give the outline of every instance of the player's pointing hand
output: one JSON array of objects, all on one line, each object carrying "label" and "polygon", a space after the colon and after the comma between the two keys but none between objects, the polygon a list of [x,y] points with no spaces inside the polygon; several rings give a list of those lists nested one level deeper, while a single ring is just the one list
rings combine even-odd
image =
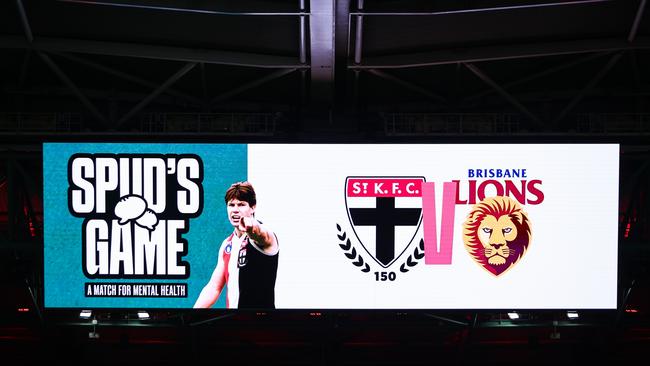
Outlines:
[{"label": "player's pointing hand", "polygon": [[239,227],[240,232],[245,232],[249,234],[250,235],[251,234],[256,223],[256,220],[252,217],[241,217],[239,221]]}]

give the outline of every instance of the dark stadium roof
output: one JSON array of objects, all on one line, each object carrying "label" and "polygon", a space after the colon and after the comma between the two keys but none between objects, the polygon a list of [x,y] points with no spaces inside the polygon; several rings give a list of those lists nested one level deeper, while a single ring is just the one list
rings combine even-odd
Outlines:
[{"label": "dark stadium roof", "polygon": [[387,116],[404,117],[404,113],[513,114],[520,130],[568,132],[578,129],[579,114],[643,112],[639,102],[647,96],[650,77],[643,66],[650,62],[650,22],[643,20],[645,1],[597,0],[573,1],[306,1],[75,1],[26,1],[5,1],[0,4],[0,41],[4,99],[0,106],[5,113],[63,111],[80,114],[85,129],[96,131],[139,131],[151,113],[281,112],[277,132],[344,130],[347,135],[383,131]]}]

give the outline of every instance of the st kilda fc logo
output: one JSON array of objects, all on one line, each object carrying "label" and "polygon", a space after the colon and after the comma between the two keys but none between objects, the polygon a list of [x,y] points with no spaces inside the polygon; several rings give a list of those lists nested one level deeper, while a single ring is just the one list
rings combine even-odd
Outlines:
[{"label": "st kilda fc logo", "polygon": [[[337,223],[339,245],[349,259],[364,272],[369,272],[373,267],[382,270],[374,272],[377,281],[395,280],[397,276],[396,271],[404,273],[417,264],[420,259],[424,258],[424,241],[416,237],[422,222],[422,196],[421,187],[425,177],[347,177],[345,185],[345,199],[348,217],[353,233],[348,233]],[[360,251],[356,249],[358,241]]]}]

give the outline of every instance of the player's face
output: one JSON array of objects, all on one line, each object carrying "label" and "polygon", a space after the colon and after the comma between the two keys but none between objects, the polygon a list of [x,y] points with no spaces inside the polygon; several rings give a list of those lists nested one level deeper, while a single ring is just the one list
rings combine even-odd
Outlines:
[{"label": "player's face", "polygon": [[248,202],[235,199],[231,199],[227,204],[227,211],[230,222],[236,228],[239,224],[239,220],[243,217],[248,217],[253,216],[255,208],[250,206]]}]

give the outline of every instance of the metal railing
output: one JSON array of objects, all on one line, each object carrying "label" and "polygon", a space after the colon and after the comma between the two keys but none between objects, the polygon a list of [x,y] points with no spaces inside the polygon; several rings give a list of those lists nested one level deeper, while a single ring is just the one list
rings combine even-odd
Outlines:
[{"label": "metal railing", "polygon": [[388,136],[412,136],[450,134],[492,134],[496,133],[507,134],[519,132],[521,115],[515,114],[469,113],[389,113],[381,115],[384,121],[385,133]]},{"label": "metal railing", "polygon": [[576,124],[576,132],[580,133],[603,134],[637,133],[650,133],[650,113],[586,113],[577,115]]},{"label": "metal railing", "polygon": [[[488,135],[497,134],[502,135],[526,133],[536,133],[526,129],[525,117],[518,114],[480,113],[386,113],[381,115],[386,136],[421,136],[462,134],[467,135]],[[554,132],[592,135],[611,135],[650,134],[650,113],[584,113],[574,115],[571,122]]]},{"label": "metal railing", "polygon": [[245,135],[270,136],[275,133],[277,121],[282,116],[278,113],[156,113],[144,115],[141,124],[141,128],[142,132],[160,133],[194,133],[224,135]]},{"label": "metal railing", "polygon": [[58,132],[80,132],[83,127],[83,120],[80,113],[60,112],[49,112],[47,113],[0,113],[0,132],[13,132],[36,133],[49,132],[47,133]]}]

